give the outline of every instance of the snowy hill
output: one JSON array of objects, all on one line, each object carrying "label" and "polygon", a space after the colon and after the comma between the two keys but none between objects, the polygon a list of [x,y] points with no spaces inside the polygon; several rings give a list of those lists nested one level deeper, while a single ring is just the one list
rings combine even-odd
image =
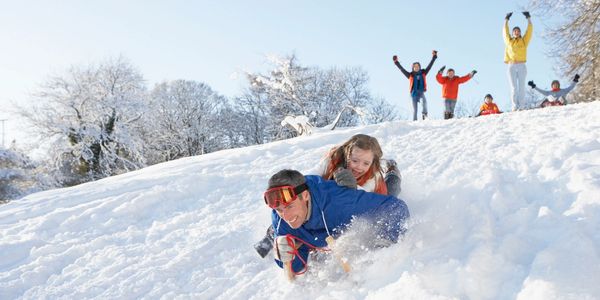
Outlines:
[{"label": "snowy hill", "polygon": [[[157,165],[138,171],[70,188],[43,192],[0,206],[0,299],[77,299],[92,298],[115,299],[243,299],[254,298],[315,299],[600,299],[600,120],[600,102],[467,119],[412,122],[404,121],[335,131],[240,149],[234,149]],[[262,260],[251,246],[264,235],[270,212],[262,200],[262,193],[271,174],[283,168],[295,168],[307,173],[316,173],[316,165],[327,150],[356,133],[375,135],[381,142],[386,157],[396,158],[403,176],[401,197],[408,203],[412,217],[410,228],[403,241],[389,248],[362,254],[352,259],[353,272],[345,276],[335,261],[314,266],[294,284],[290,284],[269,257]]]}]

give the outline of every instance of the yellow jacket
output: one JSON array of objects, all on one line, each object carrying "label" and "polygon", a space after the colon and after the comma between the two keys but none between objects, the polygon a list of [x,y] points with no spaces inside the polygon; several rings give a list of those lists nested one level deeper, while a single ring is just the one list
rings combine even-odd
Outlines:
[{"label": "yellow jacket", "polygon": [[527,52],[527,47],[532,37],[533,25],[529,22],[525,33],[522,38],[513,38],[510,36],[508,22],[506,19],[503,31],[503,35],[505,46],[504,62],[507,63],[526,62]]}]

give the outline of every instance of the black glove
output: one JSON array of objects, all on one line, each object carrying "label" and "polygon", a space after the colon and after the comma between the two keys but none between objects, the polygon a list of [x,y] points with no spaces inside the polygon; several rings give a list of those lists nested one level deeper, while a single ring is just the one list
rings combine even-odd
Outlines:
[{"label": "black glove", "polygon": [[531,88],[535,88],[536,86],[533,81],[529,81],[528,84]]},{"label": "black glove", "polygon": [[505,20],[509,20],[512,15],[512,12],[510,12],[506,14],[505,19]]},{"label": "black glove", "polygon": [[473,74],[471,75],[474,75],[478,72],[475,70],[474,69],[471,73]]},{"label": "black glove", "polygon": [[333,175],[334,179],[339,186],[344,186],[352,189],[356,189],[357,187],[357,183],[356,179],[352,173],[349,169],[341,168],[339,168]]},{"label": "black glove", "polygon": [[432,55],[433,57],[437,57],[437,50],[433,50],[432,53]]},{"label": "black glove", "polygon": [[531,17],[530,13],[527,11],[523,11],[525,12],[522,12],[524,16],[528,19]]},{"label": "black glove", "polygon": [[439,69],[438,73],[441,73],[439,74],[443,73],[444,70],[446,66],[445,65]]},{"label": "black glove", "polygon": [[573,81],[577,83],[579,81],[580,75],[578,74],[577,73],[574,77]]},{"label": "black glove", "polygon": [[396,62],[398,61],[398,59],[397,55],[394,55],[393,57],[393,61]]}]

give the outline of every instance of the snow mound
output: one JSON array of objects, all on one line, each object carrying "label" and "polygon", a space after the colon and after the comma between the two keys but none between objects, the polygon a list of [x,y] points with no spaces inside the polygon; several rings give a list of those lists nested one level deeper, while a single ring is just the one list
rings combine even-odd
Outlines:
[{"label": "snow mound", "polygon": [[[0,206],[0,299],[88,298],[121,299],[261,299],[265,298],[328,299],[600,299],[600,102],[474,118],[451,120],[401,121],[321,133],[278,142],[183,159],[75,187],[38,193]],[[353,271],[345,275],[334,259],[326,257],[321,261],[314,261],[309,272],[290,285],[270,257],[261,259],[251,246],[263,236],[269,222],[269,210],[262,200],[262,193],[271,174],[283,168],[294,168],[308,174],[317,172],[317,164],[327,150],[357,133],[371,134],[379,139],[386,157],[397,160],[403,179],[401,197],[408,203],[412,218],[409,230],[403,241],[388,248],[351,256]],[[353,244],[350,235],[344,242]]]}]

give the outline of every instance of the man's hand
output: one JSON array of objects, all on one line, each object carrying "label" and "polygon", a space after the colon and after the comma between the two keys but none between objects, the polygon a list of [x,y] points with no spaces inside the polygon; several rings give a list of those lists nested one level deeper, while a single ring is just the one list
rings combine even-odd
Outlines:
[{"label": "man's hand", "polygon": [[393,61],[396,62],[398,62],[398,58],[397,55],[394,55],[393,57]]},{"label": "man's hand", "polygon": [[524,16],[528,19],[531,17],[530,13],[527,11],[523,11],[525,12],[522,12]]},{"label": "man's hand", "polygon": [[352,173],[349,169],[341,168],[339,168],[339,169],[335,171],[333,175],[334,179],[338,185],[347,187],[352,189],[356,189],[357,187],[357,183],[356,179]]},{"label": "man's hand", "polygon": [[437,50],[433,50],[432,52],[432,56],[435,57],[437,57],[437,52],[438,54]]},{"label": "man's hand", "polygon": [[512,12],[510,12],[506,14],[505,19],[506,20],[508,21],[512,15]]},{"label": "man's hand", "polygon": [[534,83],[534,81],[529,81],[528,84],[531,88],[535,88],[536,86]]},{"label": "man's hand", "polygon": [[477,72],[477,70],[472,70],[471,73],[471,77],[473,77]]},{"label": "man's hand", "polygon": [[573,81],[577,83],[579,81],[580,77],[579,73],[578,75],[577,73],[574,77]]},{"label": "man's hand", "polygon": [[286,263],[291,262],[294,258],[295,247],[293,238],[288,239],[287,236],[277,236],[275,240],[274,250],[275,258],[285,264]]},{"label": "man's hand", "polygon": [[438,73],[442,74],[446,66],[445,65],[439,69]]}]

